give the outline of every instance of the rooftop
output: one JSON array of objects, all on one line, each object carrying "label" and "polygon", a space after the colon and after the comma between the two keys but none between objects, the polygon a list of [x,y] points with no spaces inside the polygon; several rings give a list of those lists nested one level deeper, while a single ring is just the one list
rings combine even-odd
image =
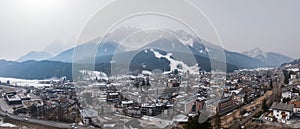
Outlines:
[{"label": "rooftop", "polygon": [[19,96],[15,95],[10,95],[12,96],[7,96],[7,100],[10,101],[20,101],[21,99]]},{"label": "rooftop", "polygon": [[281,110],[286,111],[293,112],[294,105],[292,104],[288,104],[282,103],[274,102],[271,107],[270,109],[275,110]]},{"label": "rooftop", "polygon": [[294,105],[294,108],[300,108],[300,101],[296,101],[294,102],[289,103]]}]

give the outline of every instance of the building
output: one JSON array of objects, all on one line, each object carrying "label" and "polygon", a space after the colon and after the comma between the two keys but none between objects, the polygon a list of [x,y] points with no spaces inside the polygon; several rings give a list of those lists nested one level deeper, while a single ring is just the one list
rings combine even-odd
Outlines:
[{"label": "building", "polygon": [[82,109],[84,110],[80,110],[81,116],[81,117],[83,124],[88,125],[89,125],[93,118],[96,118],[98,116],[98,112],[90,109]]},{"label": "building", "polygon": [[121,106],[124,107],[129,107],[134,105],[134,102],[130,100],[131,101],[121,101]]},{"label": "building", "polygon": [[[202,101],[196,100],[195,105],[194,103],[195,112],[197,112],[203,109],[205,102],[203,99]],[[193,112],[193,109],[192,110]]]},{"label": "building", "polygon": [[6,99],[9,105],[22,104],[22,100],[19,96],[15,95],[6,95]]},{"label": "building", "polygon": [[167,85],[167,87],[179,87],[181,82],[179,79],[169,79]]},{"label": "building", "polygon": [[280,97],[284,98],[288,98],[291,99],[292,97],[292,93],[290,89],[288,87],[284,87],[283,89],[282,87],[282,96]]},{"label": "building", "polygon": [[289,103],[294,105],[293,112],[294,113],[298,113],[299,115],[300,111],[300,101],[297,101]]},{"label": "building", "polygon": [[107,98],[107,102],[117,102],[121,100],[119,99],[120,97],[118,92],[113,92],[111,93],[107,93],[106,100]]},{"label": "building", "polygon": [[230,96],[230,97],[223,98],[220,100],[216,110],[218,113],[228,112],[227,111],[231,110],[231,108],[235,105],[233,97]]},{"label": "building", "polygon": [[21,100],[23,101],[27,100],[31,100],[31,97],[28,95],[23,95],[25,94],[21,95],[20,96]]},{"label": "building", "polygon": [[141,104],[141,113],[144,115],[152,116],[156,115],[156,105],[154,103],[150,104],[148,103],[145,103]]},{"label": "building", "polygon": [[291,74],[290,76],[290,80],[296,79],[297,75],[296,77],[296,74]]},{"label": "building", "polygon": [[173,118],[173,121],[180,123],[187,123],[189,118],[188,116],[181,114],[178,115]]},{"label": "building", "polygon": [[128,116],[136,118],[141,118],[143,116],[140,108],[136,107],[127,107],[129,108],[124,108],[123,111],[124,112],[126,116]]},{"label": "building", "polygon": [[16,95],[18,93],[15,91],[9,91],[11,92],[7,92],[6,91],[5,96],[9,96]]},{"label": "building", "polygon": [[294,104],[293,106],[293,104],[289,104],[274,102],[271,107],[270,109],[273,111],[273,116],[278,120],[276,121],[286,123],[291,117],[293,113]]},{"label": "building", "polygon": [[188,113],[190,113],[194,104],[195,100],[190,99],[186,100],[179,103],[183,105],[181,107],[183,108],[183,112],[187,114]]}]

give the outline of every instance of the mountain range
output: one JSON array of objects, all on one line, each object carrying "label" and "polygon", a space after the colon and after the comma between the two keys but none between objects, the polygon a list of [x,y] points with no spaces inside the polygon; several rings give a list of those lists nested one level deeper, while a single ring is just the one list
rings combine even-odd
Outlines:
[{"label": "mountain range", "polygon": [[292,65],[296,65],[300,66],[300,58],[298,59],[296,59],[290,62],[283,63],[281,66]]},{"label": "mountain range", "polygon": [[[179,65],[174,66],[174,62],[180,63],[180,67],[184,68],[197,66],[200,70],[210,71],[213,64],[210,63],[215,63],[221,66],[223,61],[220,58],[212,56],[212,54],[221,52],[226,60],[226,69],[228,73],[238,69],[264,67],[270,67],[279,66],[283,63],[291,61],[292,58],[277,53],[267,52],[257,49],[241,53],[233,52],[226,50],[221,47],[195,37],[183,31],[171,31],[169,30],[165,32],[155,32],[147,33],[149,39],[146,41],[142,38],[146,33],[136,38],[148,43],[143,46],[119,44],[117,40],[112,39],[112,40],[105,39],[98,48],[97,42],[100,40],[96,39],[75,47],[64,51],[55,56],[42,52],[33,52],[19,58],[17,62],[1,60],[0,63],[0,76],[30,79],[39,79],[50,78],[54,76],[58,77],[65,76],[69,79],[72,79],[71,73],[73,57],[75,50],[76,61],[85,62],[85,60],[95,60],[96,70],[111,74],[111,67],[117,68],[117,71],[121,71],[127,67],[132,71],[145,69],[150,70],[159,69],[164,72],[169,71],[175,67],[179,67]],[[138,46],[138,48],[132,49],[134,46]],[[92,53],[95,49],[98,53]]]},{"label": "mountain range", "polygon": [[15,78],[28,79],[45,79],[53,77],[61,77],[65,76],[69,79],[72,79],[72,64],[70,63],[66,63],[55,61],[46,61],[48,60],[40,61],[36,61],[32,60],[23,62],[16,62],[12,61],[0,60],[0,76],[3,77]]},{"label": "mountain range", "polygon": [[248,56],[259,60],[266,64],[268,66],[272,66],[274,67],[279,66],[284,63],[292,61],[293,59],[289,57],[278,53],[272,52],[266,52],[258,48],[256,48],[254,49],[249,51],[241,52],[244,54]]},{"label": "mountain range", "polygon": [[22,62],[32,60],[40,61],[42,60],[46,60],[52,57],[52,56],[54,56],[49,53],[41,51],[33,51],[26,54],[27,55],[22,56],[16,60],[18,61],[16,62]]}]

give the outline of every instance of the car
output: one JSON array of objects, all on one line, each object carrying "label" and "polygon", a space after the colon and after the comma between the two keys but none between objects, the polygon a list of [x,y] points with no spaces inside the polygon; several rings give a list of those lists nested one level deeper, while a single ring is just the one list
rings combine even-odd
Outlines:
[{"label": "car", "polygon": [[6,117],[9,117],[9,114],[5,114]]},{"label": "car", "polygon": [[71,129],[77,129],[78,128],[76,123],[71,123],[70,126]]},{"label": "car", "polygon": [[23,120],[28,121],[28,118],[26,117],[24,118],[23,119]]}]

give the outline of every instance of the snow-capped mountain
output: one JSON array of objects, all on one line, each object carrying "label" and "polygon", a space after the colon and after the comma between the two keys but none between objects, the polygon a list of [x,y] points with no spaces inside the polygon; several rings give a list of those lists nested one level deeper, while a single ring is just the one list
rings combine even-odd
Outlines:
[{"label": "snow-capped mountain", "polygon": [[[172,53],[172,56],[178,60],[182,61],[186,63],[190,66],[194,66],[195,61],[192,61],[191,58],[186,57],[195,57],[197,63],[206,67],[206,70],[210,70],[210,66],[211,60],[222,61],[217,57],[210,57],[208,53],[212,53],[212,54],[221,52],[225,54],[226,63],[232,67],[228,69],[234,70],[231,68],[249,68],[264,67],[267,65],[259,60],[239,53],[227,51],[221,47],[200,39],[184,31],[178,31],[166,30],[162,31],[160,30],[158,31],[148,31],[146,32],[142,31],[136,35],[131,35],[131,37],[127,39],[128,44],[123,42],[125,46],[119,44],[108,39],[98,48],[96,59],[96,63],[106,64],[105,63],[109,64],[116,61],[112,59],[115,54],[116,49],[118,48],[118,53],[120,62],[128,60],[131,54],[137,54],[136,51],[141,51],[152,48],[157,49],[163,51],[167,53]],[[73,52],[75,47],[63,52],[51,59],[55,61],[72,62]],[[90,50],[96,49],[96,43],[87,49],[86,48],[89,44],[93,44],[93,42],[78,46],[77,45],[76,49],[82,50],[82,54],[79,55],[85,55]],[[140,60],[144,60],[148,59],[152,60],[155,58],[149,58],[147,54],[142,54],[142,55],[134,57]],[[134,45],[135,49],[127,49],[133,46]],[[148,38],[143,38],[144,34]],[[136,61],[142,63],[144,61]]]},{"label": "snow-capped mountain", "polygon": [[266,65],[271,66],[279,66],[284,63],[292,61],[293,59],[289,57],[279,53],[271,52],[267,52],[262,50],[258,48],[256,48],[254,49],[249,51],[241,52],[244,54],[248,56],[259,60],[265,63]]},{"label": "snow-capped mountain", "polygon": [[30,60],[34,60],[38,61],[45,60],[52,57],[52,56],[54,56],[49,53],[40,51],[33,51],[26,54],[27,55],[22,56],[16,60],[19,62],[22,62]]},{"label": "snow-capped mountain", "polygon": [[[142,47],[143,49],[148,48],[158,48],[167,52],[168,52],[172,53],[174,57],[175,56],[180,57],[181,60],[187,60],[181,55],[185,55],[188,56],[193,55],[199,57],[205,58],[218,61],[222,61],[222,58],[217,57],[213,57],[216,53],[221,55],[223,53],[225,57],[226,63],[229,64],[236,66],[240,68],[247,68],[266,67],[267,65],[261,61],[257,59],[250,57],[244,55],[239,53],[227,51],[221,47],[201,39],[195,37],[190,34],[189,34],[184,31],[172,31],[168,30],[167,33],[163,33],[164,36],[161,38],[146,45],[146,46]],[[205,62],[198,62],[200,64]],[[184,53],[186,54],[181,54]]]},{"label": "snow-capped mountain", "polygon": [[294,60],[293,61],[282,64],[281,66],[285,66],[296,65],[300,66],[300,58]]},{"label": "snow-capped mountain", "polygon": [[[112,65],[116,65],[116,70],[121,72],[127,68],[132,71],[137,70],[146,70],[150,71],[158,69],[166,73],[178,68],[180,70],[188,70],[193,73],[199,69],[207,71],[212,70],[211,66],[221,66],[220,68],[225,65],[228,72],[239,69],[248,68],[266,67],[283,64],[280,62],[287,62],[292,59],[277,53],[267,52],[258,49],[242,54],[226,50],[221,47],[196,37],[184,31],[161,30],[155,31],[142,31],[136,35],[132,35],[125,42],[116,42],[125,40],[121,38],[109,38],[103,41],[99,47],[97,43],[100,39],[96,39],[81,45],[66,50],[51,58],[46,59],[50,61],[29,61],[21,63],[16,62],[2,61],[0,67],[0,75],[8,77],[33,78],[39,77],[44,78],[55,76],[59,77],[65,75],[69,78],[71,78],[73,57],[76,55],[76,59],[86,64],[85,60],[95,60],[95,70],[111,75]],[[220,58],[212,56],[217,53],[224,53],[225,55],[226,62],[221,62]],[[122,36],[126,38],[127,31],[120,31]],[[114,37],[114,33],[109,35]],[[49,70],[54,71],[49,74]],[[76,62],[76,64],[80,64],[80,62]],[[74,50],[77,53],[74,55]],[[12,69],[14,72],[10,72]]]},{"label": "snow-capped mountain", "polygon": [[254,48],[253,50],[242,52],[244,54],[250,57],[257,58],[257,57],[261,57],[266,58],[267,56],[267,52],[264,51],[258,48]]}]

